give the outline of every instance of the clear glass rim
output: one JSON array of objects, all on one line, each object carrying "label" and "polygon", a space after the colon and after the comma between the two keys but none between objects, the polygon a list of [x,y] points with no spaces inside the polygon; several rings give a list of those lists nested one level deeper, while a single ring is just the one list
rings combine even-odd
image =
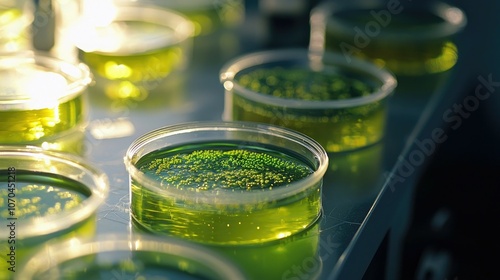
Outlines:
[{"label": "clear glass rim", "polygon": [[[426,11],[437,16],[444,21],[440,23],[430,24],[428,29],[409,32],[405,30],[394,31],[381,26],[384,31],[376,36],[381,37],[385,40],[402,41],[407,40],[412,41],[427,40],[439,38],[445,38],[456,34],[466,26],[467,22],[467,18],[462,9],[440,1],[426,2],[424,6],[420,7],[422,11]],[[359,9],[372,9],[377,11],[381,8],[386,8],[387,2],[379,0],[375,1],[363,2],[358,1],[337,3],[330,1],[324,1],[313,8],[310,14],[311,34],[318,30],[323,30],[326,26],[333,27],[337,30],[342,30],[345,34],[349,34],[353,33],[353,25],[331,17],[338,11]],[[400,13],[405,13],[404,6],[400,6],[404,8]]]},{"label": "clear glass rim", "polygon": [[[87,87],[91,85],[94,80],[91,72],[88,66],[81,62],[69,62],[42,51],[38,51],[24,50],[26,51],[0,53],[0,69],[16,68],[16,61],[21,62],[24,64],[31,64],[36,67],[40,66],[50,72],[63,75],[68,83],[65,94],[57,98],[59,104],[71,99],[84,92]],[[26,110],[27,108],[31,110],[45,108],[37,104],[37,100],[27,99],[19,101],[2,104],[3,100],[0,99],[0,109],[5,110]],[[68,76],[74,80],[68,80]]]},{"label": "clear glass rim", "polygon": [[[76,207],[70,210],[22,221],[23,230],[18,231],[17,235],[20,239],[24,239],[58,232],[85,220],[95,214],[97,210],[104,202],[108,195],[109,189],[109,183],[107,175],[99,169],[93,167],[91,163],[79,156],[63,152],[45,150],[39,147],[31,146],[0,145],[0,160],[7,169],[9,159],[21,158],[35,162],[38,160],[47,159],[75,168],[91,176],[95,184],[89,185],[85,185],[90,192],[90,196],[84,200]],[[8,227],[0,227],[0,234],[7,237],[8,231]],[[42,170],[45,172],[63,176],[70,178],[64,174],[55,173],[48,170]],[[14,168],[19,169],[14,164]]]},{"label": "clear glass rim", "polygon": [[[190,19],[185,15],[175,10],[147,1],[143,3],[123,1],[117,1],[114,6],[117,10],[117,14],[112,20],[126,20],[141,21],[151,23],[170,28],[174,31],[176,40],[170,44],[173,45],[183,42],[193,37],[195,29],[194,25]],[[91,50],[92,53],[96,53],[111,56],[130,55],[135,53],[123,51],[114,51],[112,52],[96,50]],[[82,22],[75,25],[73,28],[86,28],[80,25],[84,25],[87,19],[84,15]],[[78,48],[79,44],[75,43]]]},{"label": "clear glass rim", "polygon": [[[221,121],[217,122],[199,121],[167,126],[151,131],[137,138],[129,147],[124,158],[124,162],[130,177],[138,181],[144,187],[159,194],[169,197],[181,198],[185,200],[211,205],[244,204],[273,201],[293,196],[311,188],[322,181],[323,176],[328,168],[328,155],[322,146],[313,139],[306,135],[286,128],[265,124],[248,122],[234,121]],[[144,147],[160,139],[175,135],[192,133],[201,131],[242,132],[268,135],[272,137],[278,137],[297,144],[307,149],[314,157],[317,162],[312,174],[301,180],[288,184],[287,187],[274,188],[271,190],[244,192],[225,192],[221,191],[199,192],[186,191],[173,188],[160,188],[158,182],[150,178],[137,168],[135,164],[142,156],[137,155],[138,151]],[[222,136],[219,140],[225,140]]]},{"label": "clear glass rim", "polygon": [[221,279],[242,280],[246,279],[243,275],[239,268],[223,256],[214,251],[196,244],[172,237],[164,236],[160,237],[142,234],[132,234],[134,235],[106,233],[94,237],[94,238],[74,240],[68,240],[61,243],[51,243],[48,247],[41,250],[33,255],[27,260],[18,274],[16,279],[31,279],[35,276],[37,272],[51,268],[71,259],[93,255],[101,253],[107,253],[127,251],[134,252],[149,252],[170,255],[204,264],[217,276]]},{"label": "clear glass rim", "polygon": [[[397,85],[397,81],[394,75],[386,69],[383,69],[370,62],[349,56],[348,57],[336,52],[319,52],[306,49],[296,48],[279,49],[256,52],[240,56],[227,62],[221,69],[219,74],[219,78],[225,89],[228,91],[234,90],[244,97],[259,103],[283,107],[299,109],[326,109],[347,108],[364,105],[381,100],[389,96],[393,92]],[[259,93],[246,88],[238,84],[235,80],[236,75],[241,71],[248,68],[269,63],[284,61],[295,61],[306,61],[320,67],[324,61],[330,66],[351,71],[358,72],[365,76],[369,76],[380,81],[381,86],[368,96],[340,100],[316,101],[299,100],[280,98]]]}]

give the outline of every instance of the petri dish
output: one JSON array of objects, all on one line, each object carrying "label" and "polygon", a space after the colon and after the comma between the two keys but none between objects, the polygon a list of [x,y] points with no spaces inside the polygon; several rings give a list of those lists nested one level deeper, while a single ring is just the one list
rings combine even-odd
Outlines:
[{"label": "petri dish", "polygon": [[246,279],[239,269],[232,262],[216,252],[195,244],[172,238],[164,237],[160,238],[146,235],[134,234],[132,237],[120,234],[107,234],[98,236],[92,239],[81,239],[73,240],[62,243],[54,243],[33,255],[23,266],[16,279],[101,279],[105,280],[112,279],[171,279],[188,280],[192,279],[221,280],[242,280]]},{"label": "petri dish", "polygon": [[328,157],[322,146],[308,136],[285,128],[246,122],[193,122],[159,128],[140,137],[131,144],[124,159],[130,177],[131,199],[131,217],[138,228],[151,233],[174,236],[205,244],[234,245],[253,244],[282,239],[308,229],[321,217],[321,197],[323,176],[328,166]]},{"label": "petri dish", "polygon": [[0,229],[0,248],[2,252],[0,268],[0,279],[10,279],[18,273],[22,263],[28,255],[46,245],[48,241],[56,240],[60,242],[84,236],[92,236],[95,232],[95,217],[99,206],[103,204],[108,194],[108,180],[106,175],[91,164],[78,156],[66,153],[44,150],[39,147],[0,146],[0,214],[5,223]]},{"label": "petri dish", "polygon": [[349,63],[341,53],[326,52],[322,53],[312,52],[306,49],[277,49],[246,54],[227,62],[220,71],[220,81],[225,91],[225,103],[223,121],[246,121],[266,123],[289,128],[303,133],[318,141],[328,152],[338,152],[356,149],[377,143],[384,137],[387,111],[387,101],[396,87],[397,81],[393,74],[369,62],[351,57]]},{"label": "petri dish", "polygon": [[21,52],[0,54],[0,144],[34,144],[76,128],[84,128],[87,122],[88,106],[86,93],[93,80],[88,67],[82,63],[70,63],[40,52],[25,51]]},{"label": "petri dish", "polygon": [[144,99],[162,85],[167,77],[172,78],[174,74],[182,72],[188,65],[191,57],[192,39],[194,28],[190,20],[178,12],[160,6],[145,3],[119,2],[105,5],[109,2],[94,2],[94,5],[87,4],[80,19],[71,29],[72,33],[71,40],[78,50],[79,58],[89,66],[96,78],[98,87],[109,97],[113,99],[142,98]]}]

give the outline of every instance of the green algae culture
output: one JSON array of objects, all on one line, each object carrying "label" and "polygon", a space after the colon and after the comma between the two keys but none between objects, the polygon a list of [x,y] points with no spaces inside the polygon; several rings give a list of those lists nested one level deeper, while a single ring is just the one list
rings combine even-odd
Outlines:
[{"label": "green algae culture", "polygon": [[226,91],[224,119],[229,120],[249,121],[274,124],[292,129],[304,133],[317,141],[329,152],[336,152],[350,150],[374,144],[383,138],[385,127],[387,98],[392,92],[396,83],[392,75],[374,66],[357,60],[352,63],[342,62],[343,57],[337,54],[332,54],[335,62],[315,65],[307,59],[307,52],[300,50],[279,50],[248,55],[230,62],[221,70],[221,80]]},{"label": "green algae culture", "polygon": [[[245,276],[250,280],[269,279],[294,279],[294,277],[304,277],[301,279],[316,279],[320,273],[323,265],[319,254],[320,246],[320,222],[314,223],[314,225],[303,231],[288,237],[277,240],[249,245],[234,245],[230,244],[222,245],[203,245],[208,248],[219,253],[229,259],[240,267]],[[144,230],[139,227],[136,223],[133,223],[133,233],[144,233]],[[294,268],[299,267],[303,268],[306,264],[307,268],[302,271],[297,272]]]},{"label": "green algae culture", "polygon": [[[181,199],[167,197],[142,187],[138,181],[132,181],[132,215],[141,225],[153,232],[163,232],[206,243],[254,243],[286,237],[311,225],[318,217],[320,210],[320,183],[305,192],[280,201],[276,201],[234,204],[218,204],[208,205]],[[286,188],[287,184],[301,180],[313,172],[312,168],[292,155],[269,147],[247,144],[243,147],[238,143],[204,143],[206,144],[189,145],[161,150],[144,156],[136,165],[141,171],[157,180],[160,185],[185,192],[186,197],[190,193],[217,192],[221,196],[239,194],[244,195],[259,192],[263,194],[277,188]]]},{"label": "green algae culture", "polygon": [[50,138],[85,125],[87,118],[87,100],[86,91],[92,80],[88,68],[82,64],[73,64],[40,54],[28,52],[0,56],[0,144],[26,144],[39,143]]},{"label": "green algae culture", "polygon": [[[20,265],[28,255],[44,246],[44,242],[51,240],[65,240],[77,236],[89,236],[95,232],[95,224],[94,217],[90,217],[73,225],[69,225],[56,233],[50,233],[50,228],[44,233],[37,236],[23,237],[36,230],[29,226],[30,221],[50,216],[59,215],[78,209],[83,201],[91,194],[87,187],[78,182],[59,175],[21,170],[16,170],[15,175],[7,170],[0,170],[0,217],[6,222],[6,226],[10,225],[8,233],[0,238],[0,248],[3,253],[1,258],[0,273],[0,278],[7,279],[15,275],[16,271],[20,269]],[[8,189],[14,185],[16,189],[12,192]],[[16,196],[8,195],[14,193]]]},{"label": "green algae culture", "polygon": [[82,61],[89,65],[99,84],[108,96],[115,99],[134,97],[148,91],[152,91],[156,88],[168,77],[186,68],[190,58],[193,29],[192,23],[184,16],[169,10],[158,7],[126,5],[116,7],[115,16],[96,23],[92,13],[89,20],[84,16],[80,23],[74,28],[74,43],[79,50],[79,56]]},{"label": "green algae culture", "polygon": [[439,2],[418,7],[409,6],[405,7],[401,6],[389,9],[384,1],[376,2],[361,7],[354,4],[343,5],[332,3],[325,3],[320,5],[312,12],[311,21],[311,27],[316,36],[311,42],[311,49],[323,49],[327,51],[335,51],[369,60],[382,67],[386,67],[398,77],[399,84],[398,91],[402,92],[415,91],[415,87],[421,91],[430,91],[435,89],[443,83],[458,60],[458,50],[454,40],[455,35],[465,26],[466,20],[465,16],[460,9]]}]

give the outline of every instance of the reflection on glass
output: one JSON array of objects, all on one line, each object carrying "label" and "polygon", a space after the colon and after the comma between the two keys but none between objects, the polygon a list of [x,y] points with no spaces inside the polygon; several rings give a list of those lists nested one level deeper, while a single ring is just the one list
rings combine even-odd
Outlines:
[{"label": "reflection on glass", "polygon": [[[193,24],[183,15],[158,6],[145,5],[131,2],[124,2],[116,5],[107,0],[94,5],[87,5],[81,18],[72,31],[72,40],[78,49],[81,60],[88,64],[96,77],[96,86],[101,87],[107,96],[113,99],[123,99],[144,100],[153,92],[159,91],[160,86],[166,78],[185,69],[191,56],[191,49],[193,30]],[[168,92],[158,92],[158,94],[168,94]]]},{"label": "reflection on glass", "polygon": [[33,20],[33,11],[32,2],[29,0],[4,0],[0,2],[0,52],[12,52],[29,49],[31,46],[31,31],[29,27]]},{"label": "reflection on glass", "polygon": [[304,133],[316,140],[329,152],[345,151],[362,147],[378,142],[383,137],[386,119],[386,102],[396,86],[396,82],[392,74],[365,61],[354,59],[348,64],[339,53],[327,53],[319,54],[299,49],[295,50],[273,50],[245,55],[228,62],[220,71],[220,80],[225,89],[225,109],[223,119],[230,121],[249,121],[276,124]]},{"label": "reflection on glass", "polygon": [[259,280],[266,279],[295,279],[295,278],[312,280],[317,279],[322,268],[322,261],[319,255],[320,234],[319,223],[307,230],[280,240],[248,246],[210,246],[225,255],[241,266],[243,270],[249,279]]},{"label": "reflection on glass", "polygon": [[121,234],[99,236],[93,239],[87,237],[69,242],[59,244],[53,243],[31,257],[19,272],[16,280],[47,279],[92,279],[98,280],[121,279],[148,279],[193,280],[197,279],[216,280],[242,280],[246,279],[239,270],[231,261],[211,250],[197,245],[170,238],[158,238],[137,234],[132,237]]},{"label": "reflection on glass", "polygon": [[85,132],[86,127],[82,126],[71,130],[37,142],[30,143],[30,145],[38,146],[45,150],[64,152],[73,154],[83,156],[85,152],[85,141],[86,137]]},{"label": "reflection on glass", "polygon": [[89,97],[91,105],[102,107],[113,114],[123,114],[130,110],[139,111],[145,111],[165,109],[172,110],[182,110],[189,102],[189,94],[186,89],[186,82],[189,76],[179,73],[172,73],[169,77],[151,84],[143,83],[141,85],[135,84],[129,81],[114,81],[102,79],[97,79],[97,83],[89,89]]},{"label": "reflection on glass", "polygon": [[368,198],[373,198],[381,187],[381,183],[384,175],[383,162],[383,155],[384,143],[381,142],[374,145],[359,149],[345,152],[335,153],[328,153],[331,159],[328,170],[325,175],[325,189],[331,189],[331,191],[325,190],[327,202],[329,195],[335,195],[341,197],[358,200]]},{"label": "reflection on glass", "polygon": [[397,91],[407,95],[412,92],[422,95],[429,95],[445,82],[450,70],[456,64],[458,57],[458,50],[453,40],[455,35],[465,26],[466,21],[465,16],[461,10],[455,7],[436,1],[421,5],[410,2],[406,3],[379,1],[349,1],[340,2],[326,1],[315,8],[311,14],[311,33],[310,48],[316,50],[338,51],[347,56],[355,56],[370,60],[382,67],[386,67],[395,74],[398,80],[398,87]]},{"label": "reflection on glass", "polygon": [[83,236],[92,236],[95,231],[95,217],[97,208],[103,203],[108,191],[108,184],[106,175],[93,167],[82,159],[65,153],[51,152],[34,147],[29,148],[10,146],[0,146],[0,214],[3,220],[7,221],[8,225],[0,228],[0,249],[3,253],[0,258],[0,279],[12,279],[21,267],[22,263],[28,255],[46,245],[47,241],[56,240],[61,241]]},{"label": "reflection on glass", "polygon": [[87,117],[87,88],[92,81],[89,70],[85,65],[70,63],[37,53],[27,52],[0,55],[0,144],[23,144],[39,142],[84,125]]}]

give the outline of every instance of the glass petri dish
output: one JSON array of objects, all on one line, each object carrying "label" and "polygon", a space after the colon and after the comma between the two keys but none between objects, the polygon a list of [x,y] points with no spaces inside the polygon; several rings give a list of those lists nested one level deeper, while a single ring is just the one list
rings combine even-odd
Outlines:
[{"label": "glass petri dish", "polygon": [[140,137],[133,142],[127,151],[124,161],[130,177],[131,199],[131,216],[137,227],[148,232],[175,236],[205,244],[235,245],[260,243],[284,238],[300,232],[312,226],[321,216],[321,201],[322,179],[328,165],[328,155],[317,142],[305,135],[288,129],[262,124],[242,122],[193,122],[159,128]]},{"label": "glass petri dish", "polygon": [[96,84],[109,97],[113,99],[125,99],[133,97],[149,95],[162,85],[167,77],[172,78],[174,74],[182,72],[188,65],[191,57],[192,39],[194,28],[190,20],[178,12],[156,5],[145,3],[119,1],[111,4],[105,1],[92,1],[85,5],[80,19],[71,29],[73,35],[70,39],[79,51],[79,56],[82,61],[89,65],[97,80]]},{"label": "glass petri dish", "polygon": [[398,77],[398,91],[403,92],[419,91],[424,92],[431,92],[443,84],[446,80],[459,58],[459,51],[455,41],[456,36],[463,30],[467,22],[466,16],[460,8],[440,1],[428,1],[424,3],[401,3],[381,1],[355,1],[340,3],[335,3],[330,1],[320,4],[312,10],[310,19],[311,27],[310,49],[316,51],[334,51],[369,60],[378,65],[387,68]]},{"label": "glass petri dish", "polygon": [[7,253],[1,255],[0,274],[0,279],[10,279],[19,272],[20,265],[28,255],[46,245],[46,242],[53,240],[61,241],[83,236],[92,236],[95,232],[95,216],[99,206],[103,204],[108,194],[108,180],[106,175],[97,169],[90,163],[75,155],[70,154],[44,150],[38,147],[0,146],[0,214],[7,225],[0,228],[0,250]]},{"label": "glass petri dish", "polygon": [[242,280],[246,279],[237,267],[230,260],[215,252],[204,247],[173,238],[164,237],[160,238],[148,235],[135,234],[131,237],[119,234],[107,234],[90,239],[73,240],[62,243],[54,243],[33,255],[23,266],[21,271],[16,275],[16,279],[101,279],[105,280],[112,279],[172,279],[187,280],[191,279],[222,280]]},{"label": "glass petri dish", "polygon": [[318,53],[303,49],[277,49],[243,55],[227,62],[220,71],[220,81],[225,90],[225,106],[223,116],[224,121],[246,121],[266,123],[289,128],[303,133],[318,141],[328,152],[337,152],[351,150],[367,146],[379,142],[383,137],[385,128],[387,109],[387,101],[396,87],[397,82],[393,74],[369,62],[349,57],[349,63],[341,53]]},{"label": "glass petri dish", "polygon": [[87,120],[87,112],[88,108],[86,92],[93,80],[87,65],[80,63],[70,63],[39,52],[26,51],[22,52],[0,54],[0,144],[35,144],[48,138],[78,127],[85,127]]}]

